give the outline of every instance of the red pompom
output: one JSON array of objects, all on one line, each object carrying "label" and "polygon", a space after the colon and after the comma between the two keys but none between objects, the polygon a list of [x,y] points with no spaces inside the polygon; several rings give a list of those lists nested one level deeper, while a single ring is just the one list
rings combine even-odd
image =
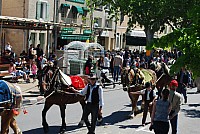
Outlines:
[{"label": "red pompom", "polygon": [[80,76],[70,76],[72,82],[72,86],[77,89],[83,89],[85,86],[85,84],[83,80]]}]

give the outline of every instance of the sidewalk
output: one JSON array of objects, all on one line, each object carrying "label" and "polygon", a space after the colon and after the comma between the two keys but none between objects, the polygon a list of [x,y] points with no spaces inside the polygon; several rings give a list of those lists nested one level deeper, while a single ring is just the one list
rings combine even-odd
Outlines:
[{"label": "sidewalk", "polygon": [[32,104],[36,103],[40,101],[45,97],[41,95],[40,94],[37,84],[38,86],[38,81],[36,80],[33,84],[33,82],[32,78],[30,83],[23,82],[25,81],[22,79],[20,79],[18,83],[12,83],[20,87],[22,92],[23,100],[23,104]]}]

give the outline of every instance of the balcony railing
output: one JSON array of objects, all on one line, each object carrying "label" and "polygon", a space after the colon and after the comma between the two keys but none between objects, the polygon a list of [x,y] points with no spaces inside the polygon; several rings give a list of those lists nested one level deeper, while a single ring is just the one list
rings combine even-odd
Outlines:
[{"label": "balcony railing", "polygon": [[62,18],[62,19],[64,23],[72,25],[75,24],[79,26],[83,25],[84,26],[88,26],[88,28],[91,24],[91,22],[89,18],[83,18],[85,19],[79,18]]}]

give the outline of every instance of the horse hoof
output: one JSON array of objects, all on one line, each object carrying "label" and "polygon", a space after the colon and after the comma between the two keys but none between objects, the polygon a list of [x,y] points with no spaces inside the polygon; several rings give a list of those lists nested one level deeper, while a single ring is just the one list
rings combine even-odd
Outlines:
[{"label": "horse hoof", "polygon": [[43,125],[43,129],[45,134],[49,132],[49,126],[46,124],[41,124]]},{"label": "horse hoof", "polygon": [[85,121],[81,120],[78,125],[78,127],[83,127],[84,123],[84,122]]},{"label": "horse hoof", "polygon": [[98,124],[98,125],[102,125],[103,121],[102,117],[101,119],[97,120]]},{"label": "horse hoof", "polygon": [[66,130],[66,127],[61,127],[59,132],[60,134],[64,134]]},{"label": "horse hoof", "polygon": [[127,116],[131,119],[135,118],[134,117],[134,112],[132,112]]}]

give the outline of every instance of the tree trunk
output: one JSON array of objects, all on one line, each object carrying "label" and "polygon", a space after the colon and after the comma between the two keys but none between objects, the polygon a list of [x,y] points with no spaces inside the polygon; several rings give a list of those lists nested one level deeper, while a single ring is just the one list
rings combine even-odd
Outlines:
[{"label": "tree trunk", "polygon": [[[147,28],[145,31],[146,36],[146,40],[147,44],[146,46],[149,46],[149,45],[153,40],[154,35],[155,31],[154,33],[150,28]],[[147,47],[147,48],[148,48],[149,47]]]}]

